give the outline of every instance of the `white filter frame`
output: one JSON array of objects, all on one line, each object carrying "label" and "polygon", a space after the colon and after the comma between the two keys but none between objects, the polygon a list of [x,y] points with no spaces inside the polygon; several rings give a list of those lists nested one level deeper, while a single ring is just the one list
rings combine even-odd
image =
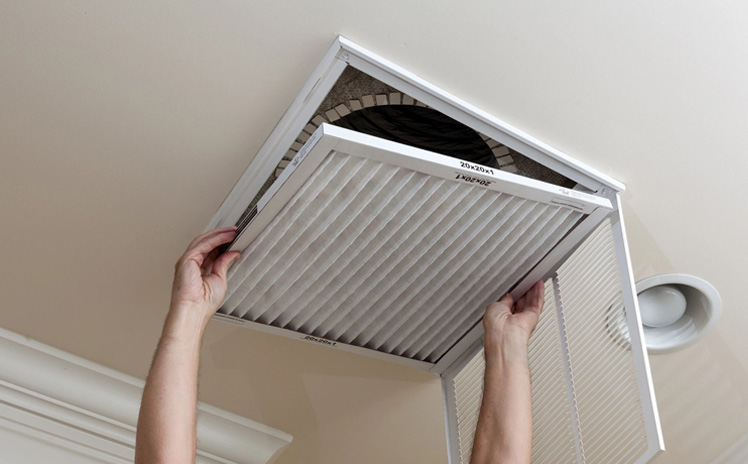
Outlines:
[{"label": "white filter frame", "polygon": [[[277,213],[292,197],[331,152],[338,151],[441,178],[451,180],[538,202],[567,208],[588,215],[602,208],[606,215],[612,210],[611,202],[606,198],[588,194],[513,174],[383,139],[325,123],[320,126],[279,177],[257,203],[257,215],[232,245],[230,251],[240,251],[247,247]],[[228,223],[235,223],[246,209],[239,207],[245,203],[239,203],[228,219]],[[261,214],[266,208],[271,210],[271,214]]]}]

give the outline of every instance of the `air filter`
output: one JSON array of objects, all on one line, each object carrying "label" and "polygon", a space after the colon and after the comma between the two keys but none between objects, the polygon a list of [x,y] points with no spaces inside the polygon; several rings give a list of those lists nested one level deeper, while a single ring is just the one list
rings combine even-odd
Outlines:
[{"label": "air filter", "polygon": [[[483,368],[481,319],[485,306],[509,291],[516,299],[540,279],[547,281],[546,307],[530,345],[534,425],[533,463],[646,462],[663,447],[631,273],[618,193],[624,186],[602,174],[340,37],[292,104],[206,228],[237,225],[239,234],[230,248],[243,253],[229,273],[227,298],[215,317],[226,322],[414,367],[442,377],[450,462],[468,464],[482,392]],[[624,344],[611,328],[630,334]],[[611,320],[611,307],[619,317]]]},{"label": "air filter", "polygon": [[500,297],[542,260],[575,225],[597,208],[611,208],[608,201],[444,156],[324,124],[271,189],[259,200],[253,219],[238,237],[231,249],[243,250],[242,260],[231,269],[228,294],[220,312],[240,319],[286,329],[334,343],[348,344],[412,359],[434,363],[480,320],[484,306]]}]

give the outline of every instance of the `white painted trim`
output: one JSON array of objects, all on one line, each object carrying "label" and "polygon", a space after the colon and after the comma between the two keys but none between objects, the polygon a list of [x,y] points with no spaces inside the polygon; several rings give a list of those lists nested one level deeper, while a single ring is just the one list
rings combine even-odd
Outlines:
[{"label": "white painted trim", "polygon": [[[135,432],[143,385],[143,381],[0,328],[0,426],[92,457],[106,463],[118,463],[132,462],[134,455]],[[270,462],[293,439],[290,435],[251,420],[199,402],[198,409],[198,463],[245,464],[261,464]]]},{"label": "white painted trim", "polygon": [[637,372],[639,392],[649,449],[647,453],[638,460],[636,464],[644,464],[665,449],[664,440],[656,400],[654,387],[646,347],[630,257],[621,205],[620,194],[615,195],[615,205],[616,211],[612,218],[611,224],[619,268],[619,273],[623,300],[625,308],[632,352]]},{"label": "white painted trim", "polygon": [[[132,453],[126,445],[103,439],[73,427],[40,417],[34,413],[2,403],[0,403],[0,428],[26,436],[44,444],[52,445],[64,449],[92,458],[99,462],[117,464],[127,464],[132,462],[132,458],[127,455]],[[203,460],[202,462],[216,462]]]}]

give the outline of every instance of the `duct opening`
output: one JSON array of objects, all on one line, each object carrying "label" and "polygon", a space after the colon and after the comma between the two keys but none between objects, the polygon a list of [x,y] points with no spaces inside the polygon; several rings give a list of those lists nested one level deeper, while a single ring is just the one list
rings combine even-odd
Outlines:
[{"label": "duct opening", "polygon": [[431,108],[418,106],[389,105],[369,107],[349,114],[333,122],[333,124],[359,132],[467,161],[498,169],[498,161],[487,144],[477,132]]},{"label": "duct opening", "polygon": [[[516,151],[456,120],[430,107],[424,103],[364,73],[350,65],[341,75],[300,134],[275,173],[276,177],[319,126],[324,122],[358,130],[348,125],[348,118],[357,118],[357,113],[368,114],[381,111],[389,117],[388,127],[379,127],[376,133],[368,134],[391,140],[398,135],[393,130],[414,132],[417,134],[424,129],[416,127],[418,123],[431,123],[434,127],[428,132],[433,133],[453,131],[457,133],[468,134],[475,140],[475,147],[483,157],[490,150],[495,160],[487,159],[485,165],[498,168],[500,170],[568,188],[575,188],[575,182],[538,163]],[[461,159],[458,153],[442,150],[432,142],[429,149],[403,139],[397,141]],[[425,116],[422,120],[415,119],[414,114]],[[484,143],[477,142],[476,137],[480,137]]]},{"label": "duct opening", "polygon": [[350,66],[345,70],[315,112],[247,208],[245,214],[249,214],[252,208],[278,177],[319,126],[325,122],[371,135],[499,169],[511,173],[572,189],[576,186],[575,182],[489,137],[432,108],[410,96]]},{"label": "duct opening", "polygon": [[[277,177],[318,127],[324,122],[358,130],[350,121],[360,119],[365,115],[377,114],[388,118],[386,126],[379,125],[374,132],[366,132],[366,126],[361,132],[462,159],[459,152],[450,152],[445,145],[440,146],[432,141],[428,148],[403,138],[402,132],[410,132],[412,136],[422,135],[426,122],[434,125],[426,132],[431,135],[446,132],[460,133],[472,139],[478,154],[467,155],[485,157],[485,163],[477,163],[497,168],[503,171],[527,177],[572,189],[577,185],[571,180],[460,122],[430,107],[424,103],[350,66],[341,75],[279,164],[272,177]],[[486,149],[491,151],[493,160],[488,157]],[[478,136],[484,143],[477,141]],[[424,117],[419,120],[416,115]]]}]

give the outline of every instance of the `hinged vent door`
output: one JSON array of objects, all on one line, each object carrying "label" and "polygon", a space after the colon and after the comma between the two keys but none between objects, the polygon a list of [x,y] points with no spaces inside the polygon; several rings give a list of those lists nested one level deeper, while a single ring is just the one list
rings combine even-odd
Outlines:
[{"label": "hinged vent door", "polygon": [[[529,356],[532,381],[533,423],[532,460],[533,464],[556,463],[645,463],[663,448],[649,371],[641,340],[636,306],[632,297],[632,290],[621,222],[605,220],[559,268],[554,276],[546,281],[546,304],[529,346]],[[454,464],[468,464],[482,396],[484,363],[482,347],[478,342],[472,351],[445,373],[444,381],[450,461]]]},{"label": "hinged vent door", "polygon": [[231,248],[243,251],[242,259],[229,274],[229,290],[220,314],[238,321],[281,330],[298,338],[337,347],[351,347],[413,361],[418,368],[435,363],[480,320],[483,306],[511,288],[532,269],[573,229],[594,211],[611,209],[608,200],[324,124],[311,138],[265,195],[238,222],[243,231]]}]

